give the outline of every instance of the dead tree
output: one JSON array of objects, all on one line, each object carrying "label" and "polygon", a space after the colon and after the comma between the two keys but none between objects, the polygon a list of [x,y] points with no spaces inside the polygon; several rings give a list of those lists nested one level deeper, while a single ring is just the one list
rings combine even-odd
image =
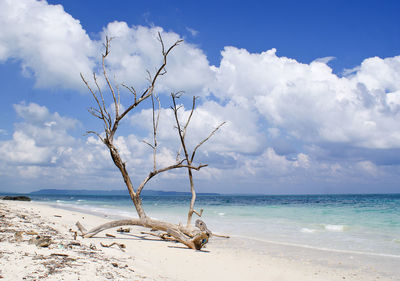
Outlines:
[{"label": "dead tree", "polygon": [[[162,63],[153,77],[148,71],[148,76],[149,86],[141,93],[137,93],[134,87],[129,87],[122,84],[132,95],[132,102],[122,112],[121,109],[119,87],[112,84],[108,76],[106,68],[106,59],[110,52],[110,44],[111,40],[107,36],[104,46],[105,50],[102,56],[102,75],[105,80],[108,93],[111,97],[113,102],[113,113],[107,108],[105,100],[106,98],[95,74],[93,74],[93,80],[95,87],[90,86],[87,80],[80,74],[83,81],[92,95],[96,103],[96,107],[92,107],[88,110],[91,114],[102,121],[104,128],[104,133],[101,134],[94,131],[88,131],[88,133],[96,135],[107,147],[114,163],[120,172],[122,176],[138,215],[138,218],[134,218],[125,220],[117,220],[103,224],[88,231],[77,221],[77,226],[84,237],[92,237],[100,232],[110,228],[129,225],[135,225],[144,227],[163,232],[159,237],[171,237],[175,240],[184,244],[189,248],[200,250],[207,241],[211,234],[203,221],[197,220],[194,228],[190,223],[193,213],[197,213],[194,209],[194,203],[196,198],[196,194],[194,189],[192,171],[199,170],[208,165],[200,164],[196,166],[193,163],[195,154],[198,148],[212,136],[222,125],[220,125],[205,139],[200,142],[194,149],[191,155],[189,155],[185,141],[186,131],[195,107],[195,97],[193,100],[193,106],[188,120],[182,128],[179,122],[177,113],[179,108],[176,104],[177,94],[172,94],[173,108],[182,150],[183,150],[185,155],[182,159],[177,158],[176,162],[169,166],[157,168],[157,133],[160,110],[161,109],[160,102],[154,91],[156,83],[158,78],[166,73],[167,58],[171,51],[183,41],[179,39],[166,50],[161,35],[158,33],[158,39],[161,45],[162,59]],[[153,134],[153,143],[145,141],[153,150],[153,168],[135,190],[130,176],[126,168],[126,163],[122,160],[118,149],[114,143],[114,138],[121,120],[141,103],[149,98],[151,99],[153,114],[152,118]],[[147,216],[142,204],[141,193],[146,184],[156,175],[178,168],[187,168],[189,173],[190,184],[192,196],[188,217],[187,225],[184,226],[153,219]],[[156,101],[158,106],[157,114],[156,111]]]}]

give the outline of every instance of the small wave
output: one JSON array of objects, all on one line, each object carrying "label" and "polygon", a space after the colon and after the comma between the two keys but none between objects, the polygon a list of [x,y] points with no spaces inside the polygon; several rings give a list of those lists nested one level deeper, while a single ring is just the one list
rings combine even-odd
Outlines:
[{"label": "small wave", "polygon": [[302,228],[300,231],[303,233],[314,233],[318,230],[306,228]]},{"label": "small wave", "polygon": [[343,232],[348,228],[344,225],[334,225],[326,224],[328,225],[324,225],[324,229],[328,231],[335,232]]},{"label": "small wave", "polygon": [[217,214],[220,216],[225,216],[225,213],[221,212]]}]

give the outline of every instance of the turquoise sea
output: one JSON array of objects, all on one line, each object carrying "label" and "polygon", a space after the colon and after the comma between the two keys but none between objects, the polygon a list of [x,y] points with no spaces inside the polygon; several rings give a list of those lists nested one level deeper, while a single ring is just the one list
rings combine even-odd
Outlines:
[{"label": "turquoise sea", "polygon": [[[212,231],[217,233],[269,242],[348,253],[364,253],[369,255],[384,256],[400,258],[400,194],[384,194],[382,195],[304,195],[282,196],[252,195],[220,195],[198,196],[196,203],[196,209],[204,208],[203,219]],[[82,211],[112,218],[118,218],[137,217],[129,196],[89,196],[31,195],[33,200],[58,207]],[[152,217],[178,223],[185,223],[190,197],[183,196],[144,196],[143,203],[147,214]]]}]

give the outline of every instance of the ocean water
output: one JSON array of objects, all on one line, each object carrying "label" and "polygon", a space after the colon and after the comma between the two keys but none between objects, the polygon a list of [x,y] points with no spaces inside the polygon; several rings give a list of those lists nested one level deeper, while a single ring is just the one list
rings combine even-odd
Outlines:
[{"label": "ocean water", "polygon": [[[370,255],[400,258],[400,194],[389,194],[387,195],[306,195],[284,196],[236,195],[198,196],[196,203],[196,209],[204,208],[203,218],[212,232],[262,241],[348,253],[360,253]],[[34,201],[43,202],[57,207],[76,210],[114,218],[123,218],[136,217],[135,210],[129,196],[61,196],[57,195],[41,196],[31,196]],[[143,198],[144,208],[149,216],[177,223],[185,223],[190,200],[190,196],[148,196]]]}]

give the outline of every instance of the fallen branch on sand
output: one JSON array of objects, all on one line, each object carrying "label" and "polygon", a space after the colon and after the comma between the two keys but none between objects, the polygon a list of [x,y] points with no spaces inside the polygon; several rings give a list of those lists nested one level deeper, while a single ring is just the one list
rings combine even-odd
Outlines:
[{"label": "fallen branch on sand", "polygon": [[[170,240],[174,240],[183,244],[187,246],[192,249],[200,250],[207,242],[212,233],[207,227],[205,223],[198,219],[195,224],[196,228],[188,228],[183,226],[147,218],[146,220],[138,219],[119,220],[106,223],[92,229],[88,231],[84,228],[80,222],[77,222],[76,225],[81,232],[82,237],[89,238],[103,231],[111,228],[129,225],[133,225],[140,226],[164,232],[164,234],[174,239],[167,239]],[[160,234],[159,237],[162,238],[163,234]]]},{"label": "fallen branch on sand", "polygon": [[108,245],[107,244],[103,244],[101,241],[100,244],[102,247],[106,247],[108,248],[114,246],[112,245],[116,245],[121,249],[119,250],[124,251],[123,249],[127,248],[126,247],[124,244],[120,243],[114,242]]}]

